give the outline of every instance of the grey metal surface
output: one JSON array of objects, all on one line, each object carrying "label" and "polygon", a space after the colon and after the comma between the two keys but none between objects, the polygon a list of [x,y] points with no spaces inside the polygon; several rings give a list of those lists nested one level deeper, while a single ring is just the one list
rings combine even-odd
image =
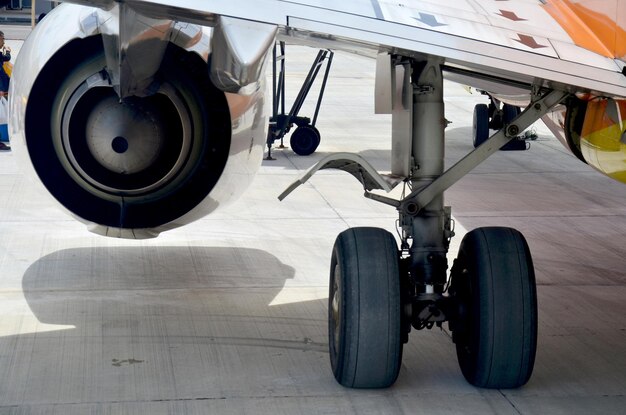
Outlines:
[{"label": "grey metal surface", "polygon": [[103,14],[101,27],[109,77],[113,86],[120,98],[124,98],[135,95],[140,96],[150,95],[154,77],[161,65],[170,38],[174,27],[174,21],[163,19],[153,19],[140,15],[123,3],[117,3],[114,8]]},{"label": "grey metal surface", "polygon": [[[262,63],[254,62],[252,69],[256,78],[246,77],[250,82],[255,81],[253,88],[247,88],[245,96],[226,94],[231,114],[231,139],[228,159],[222,174],[210,193],[196,207],[177,219],[158,227],[133,230],[124,230],[117,227],[95,224],[83,219],[90,230],[103,235],[126,237],[152,237],[163,231],[188,224],[202,217],[239,196],[250,184],[261,163],[265,142],[266,121],[269,109],[265,104],[264,76],[259,79]],[[115,32],[114,17],[107,11],[68,4],[63,4],[47,15],[22,45],[14,70],[20,76],[14,76],[11,85],[11,119],[9,123],[12,139],[12,146],[23,167],[36,177],[37,174],[30,164],[24,124],[26,108],[38,74],[57,51],[72,40],[85,38],[104,32],[110,35]],[[210,28],[203,31],[185,24],[171,24],[166,21],[164,29],[176,44],[198,54],[206,61],[210,52]],[[116,158],[112,146],[106,153],[92,144],[91,149],[106,168],[120,169],[120,163],[132,165],[135,170],[141,163],[136,154],[128,153],[116,162],[111,157]],[[160,45],[161,40],[148,25],[156,23],[153,19],[140,20],[137,26],[131,25],[125,29],[132,34],[111,40],[115,42],[131,42],[145,39],[136,33],[142,33]],[[51,132],[60,134],[63,112],[69,106],[59,105],[51,110],[51,120],[41,120],[52,125]],[[123,50],[130,53],[126,61],[120,59],[121,73],[129,69],[145,50],[131,45]],[[67,91],[73,91],[89,77],[102,69],[104,64],[81,79],[83,73],[76,71],[65,81],[68,85]],[[183,171],[189,155],[185,150],[189,147],[186,142],[178,160],[161,182],[166,182],[177,172]],[[153,62],[148,65],[148,70],[138,77],[130,77],[127,87],[132,89],[149,80]],[[83,186],[82,181],[98,188],[93,191],[98,192],[104,187],[76,169],[67,169],[80,179],[76,180]],[[180,99],[168,92],[168,82],[164,82],[153,91],[171,97],[177,111],[181,111]],[[59,137],[56,150],[63,161],[67,155],[71,164],[72,155],[64,150]],[[155,54],[160,56],[162,44],[156,48]],[[109,137],[109,145],[117,138],[117,134]],[[184,115],[181,119],[183,129],[187,128]],[[58,94],[60,102],[68,96]],[[169,180],[172,186],[179,183]],[[89,133],[98,134],[94,128]]]},{"label": "grey metal surface", "polygon": [[[137,0],[125,2],[138,11],[149,16],[176,19],[202,24],[214,24],[216,15],[220,15],[277,25],[281,28],[281,35],[288,41],[347,50],[364,50],[375,56],[380,50],[411,52],[445,59],[447,64],[491,75],[532,84],[538,80],[547,84],[568,85],[619,96],[626,96],[626,79],[621,73],[623,62],[598,55],[575,45],[565,32],[542,7],[541,3],[522,0],[508,0],[506,8],[523,10],[529,21],[514,21],[496,16],[497,7],[474,0],[461,0],[443,5],[422,1],[402,2],[375,0],[349,0],[337,5],[307,1],[261,0],[241,0],[234,2],[215,0]],[[71,0],[79,3],[96,5],[110,2]]]},{"label": "grey metal surface", "polygon": [[[298,158],[289,150],[275,151],[276,161],[264,163],[248,194],[226,210],[152,240],[136,241],[103,238],[83,232],[83,226],[59,212],[17,168],[15,154],[0,154],[0,414],[208,414],[574,414],[620,414],[626,406],[626,249],[626,188],[575,160],[539,125],[539,139],[528,152],[499,152],[453,187],[446,195],[455,215],[457,236],[452,241],[454,253],[466,229],[490,225],[516,226],[526,235],[533,253],[539,287],[539,347],[534,374],[526,388],[509,391],[480,390],[467,385],[458,369],[454,348],[446,331],[412,332],[397,384],[385,391],[348,390],[335,384],[326,354],[327,283],[330,254],[335,236],[348,226],[381,226],[394,232],[395,209],[362,198],[362,186],[347,173],[328,170],[317,175],[281,204],[275,196],[304,170],[331,151],[356,151],[381,172],[390,166],[390,116],[373,116],[373,61],[338,53],[318,124],[325,137],[316,155]],[[446,165],[450,165],[471,150],[472,105],[485,99],[446,83],[446,118],[453,122],[446,131]],[[290,48],[290,70],[296,87],[305,75],[315,51]]]},{"label": "grey metal surface", "polygon": [[297,180],[277,197],[281,201],[285,198],[299,186],[307,182],[313,175],[319,171],[327,169],[336,169],[344,171],[350,174],[360,182],[365,190],[370,191],[376,189],[384,190],[385,192],[389,192],[404,179],[401,177],[386,177],[378,173],[375,168],[362,157],[354,153],[339,152],[330,154],[325,157],[312,166]]},{"label": "grey metal surface", "polygon": [[392,68],[392,86],[390,90],[393,97],[393,108],[391,112],[392,117],[391,170],[392,174],[404,177],[409,177],[414,163],[412,158],[413,154],[412,152],[414,121],[414,104],[413,89],[411,81],[411,71],[410,64],[405,65],[394,65]]},{"label": "grey metal surface", "polygon": [[259,80],[265,76],[265,67],[269,52],[275,41],[277,30],[275,26],[261,23],[246,21],[224,17],[220,17],[215,25],[212,39],[211,72],[211,79],[218,88],[226,92],[237,93],[256,92],[259,88]]},{"label": "grey metal surface", "polygon": [[417,189],[406,197],[412,200],[417,203],[419,209],[424,207],[455,183],[464,177],[467,173],[481,164],[490,156],[494,154],[505,144],[539,120],[567,97],[567,93],[559,91],[551,91],[535,101],[518,116],[503,128],[497,132],[443,174],[439,175],[433,182],[421,189]]}]

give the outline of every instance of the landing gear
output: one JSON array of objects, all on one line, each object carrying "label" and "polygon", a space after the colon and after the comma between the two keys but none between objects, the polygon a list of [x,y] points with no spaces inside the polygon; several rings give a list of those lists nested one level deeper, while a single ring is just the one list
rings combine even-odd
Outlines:
[{"label": "landing gear", "polygon": [[465,378],[473,385],[486,388],[515,388],[524,385],[530,378],[534,365],[537,335],[537,305],[534,270],[528,246],[522,234],[513,229],[495,227],[475,229],[466,235],[461,244],[459,254],[452,269],[450,295],[458,311],[450,322],[460,367]]},{"label": "landing gear", "polygon": [[475,148],[476,148],[483,143],[489,138],[489,107],[485,104],[477,104],[474,109],[473,120],[473,144]]},{"label": "landing gear", "polygon": [[[530,144],[526,143],[526,135],[522,135],[522,136],[510,141],[501,148],[501,150],[506,151],[522,151],[526,150],[530,148]],[[507,125],[518,116],[521,112],[520,108],[512,105],[507,104],[503,104],[502,109],[502,115],[503,125],[499,128],[501,128],[505,125]],[[527,136],[532,138],[533,140],[532,136]]]},{"label": "landing gear", "polygon": [[517,107],[512,105],[507,104],[503,104],[502,111],[502,117],[504,124],[508,124],[509,123],[518,116],[521,112],[520,108]]},{"label": "landing gear", "polygon": [[[338,382],[347,387],[385,387],[392,384],[398,374],[403,343],[407,341],[411,327],[418,330],[440,327],[447,321],[452,332],[462,373],[472,385],[488,388],[512,388],[524,385],[531,377],[536,349],[537,317],[536,292],[533,265],[527,244],[520,232],[507,228],[482,228],[469,232],[463,240],[449,280],[447,274],[447,251],[455,230],[450,207],[444,206],[443,192],[477,166],[570,96],[567,91],[532,89],[530,105],[520,114],[511,109],[499,130],[450,168],[444,169],[444,130],[443,82],[440,61],[417,61],[399,56],[379,56],[377,64],[391,66],[381,68],[380,74],[395,74],[381,81],[395,91],[394,105],[386,109],[392,113],[392,175],[382,176],[357,155],[341,154],[327,156],[287,189],[279,198],[283,198],[316,171],[325,168],[338,168],[350,173],[362,183],[367,198],[395,207],[399,213],[400,253],[392,235],[381,229],[359,228],[342,232],[336,241],[331,262],[329,309],[329,344],[332,369]],[[401,176],[410,193],[397,200],[370,191],[377,189],[390,190]],[[481,122],[475,130],[485,131],[485,107],[478,107],[476,119]]]},{"label": "landing gear", "polygon": [[388,231],[376,228],[353,228],[340,233],[336,240],[331,261],[329,301],[329,347],[332,370],[337,381],[344,386],[356,388],[380,388],[387,387],[394,383],[399,373],[402,354],[399,257],[395,239]]},{"label": "landing gear", "polygon": [[[477,104],[474,109],[473,118],[473,127],[472,140],[474,148],[476,148],[486,141],[489,137],[490,129],[495,130],[499,130],[516,118],[521,112],[520,108],[507,104],[502,104],[490,96],[491,102],[489,105],[485,104]],[[502,146],[501,150],[525,150],[528,148],[525,139],[521,138],[513,140]]]}]

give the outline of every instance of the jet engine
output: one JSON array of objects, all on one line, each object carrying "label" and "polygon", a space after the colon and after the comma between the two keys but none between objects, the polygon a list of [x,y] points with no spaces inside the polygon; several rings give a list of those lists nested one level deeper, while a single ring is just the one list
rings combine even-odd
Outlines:
[{"label": "jet engine", "polygon": [[[242,50],[242,42],[233,41],[239,30],[216,21],[208,28],[145,16],[128,18],[134,11],[121,4],[108,11],[64,4],[46,16],[23,45],[18,57],[11,86],[10,129],[12,144],[17,156],[26,158],[49,193],[66,209],[98,234],[129,238],[147,238],[200,218],[242,193],[260,166],[265,143],[267,122],[263,68],[267,53],[274,40],[272,29],[264,30],[261,42],[254,43],[255,50]],[[213,49],[221,52],[212,61]]]},{"label": "jet engine", "polygon": [[597,170],[610,177],[626,184],[626,100],[601,97],[586,96],[573,98],[568,104],[563,123],[566,138],[572,152]]}]

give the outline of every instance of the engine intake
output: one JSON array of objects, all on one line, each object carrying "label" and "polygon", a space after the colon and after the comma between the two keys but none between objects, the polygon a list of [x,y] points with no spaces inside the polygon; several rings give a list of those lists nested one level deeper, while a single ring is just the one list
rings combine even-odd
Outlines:
[{"label": "engine intake", "polygon": [[213,86],[208,77],[206,63],[197,55],[170,44],[156,78],[160,86],[154,95],[146,97],[128,97],[121,101],[108,80],[102,40],[98,35],[84,39],[76,39],[57,52],[47,63],[34,84],[25,115],[25,132],[27,148],[36,171],[44,185],[57,200],[74,214],[87,221],[107,227],[129,229],[159,227],[188,213],[208,195],[223,172],[229,153],[231,129],[229,108],[224,93]]}]

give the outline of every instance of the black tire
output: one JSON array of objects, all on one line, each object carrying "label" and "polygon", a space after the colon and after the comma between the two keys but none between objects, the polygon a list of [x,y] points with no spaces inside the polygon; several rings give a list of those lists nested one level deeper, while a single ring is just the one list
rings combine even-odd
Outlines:
[{"label": "black tire", "polygon": [[508,124],[514,119],[521,113],[521,109],[518,107],[512,105],[506,104],[504,104],[502,109],[503,113],[503,120],[504,124]]},{"label": "black tire", "polygon": [[295,153],[302,156],[310,155],[316,150],[319,145],[321,140],[321,136],[318,130],[314,127],[310,125],[304,125],[297,128],[292,134],[290,140],[290,146]]},{"label": "black tire", "polygon": [[392,234],[380,228],[352,228],[341,233],[336,239],[331,260],[329,300],[329,350],[332,369],[335,377],[341,385],[353,388],[384,388],[393,384],[399,373],[402,356],[400,280],[399,267],[399,256],[396,243]]},{"label": "black tire", "polygon": [[473,118],[473,144],[475,148],[477,147],[487,140],[489,136],[489,107],[485,104],[477,104],[474,109]]},{"label": "black tire", "polygon": [[520,232],[510,228],[493,227],[476,229],[468,233],[461,243],[459,254],[452,270],[451,294],[458,302],[458,315],[451,323],[459,363],[464,376],[473,385],[485,388],[515,388],[526,384],[532,373],[535,358],[537,335],[537,302],[534,269],[528,245]]},{"label": "black tire", "polygon": [[[504,104],[502,109],[503,113],[503,122],[506,126],[517,117],[521,112],[521,108],[508,104]],[[526,141],[522,140],[515,139],[502,146],[500,150],[507,151],[522,151],[527,150],[527,146]]]}]

